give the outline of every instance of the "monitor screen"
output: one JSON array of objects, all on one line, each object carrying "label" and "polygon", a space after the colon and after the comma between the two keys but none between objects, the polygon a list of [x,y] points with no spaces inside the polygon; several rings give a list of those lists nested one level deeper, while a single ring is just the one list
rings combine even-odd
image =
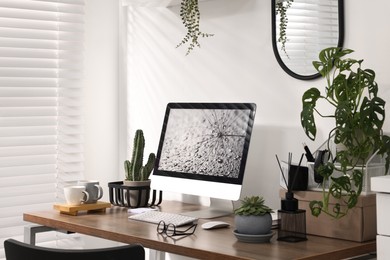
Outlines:
[{"label": "monitor screen", "polygon": [[169,103],[167,106],[158,149],[156,161],[152,177],[152,187],[157,189],[230,200],[239,200],[250,140],[255,115],[256,105],[251,103]]}]

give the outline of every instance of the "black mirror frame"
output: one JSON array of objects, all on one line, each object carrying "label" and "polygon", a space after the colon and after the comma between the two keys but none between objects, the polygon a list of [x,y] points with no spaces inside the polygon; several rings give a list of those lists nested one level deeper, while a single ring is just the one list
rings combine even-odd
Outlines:
[{"label": "black mirror frame", "polygon": [[[302,80],[310,80],[318,78],[321,76],[319,73],[317,73],[310,75],[300,75],[294,72],[286,66],[280,56],[279,51],[277,46],[276,29],[276,0],[271,0],[272,2],[271,6],[272,31],[272,45],[274,53],[275,56],[279,64],[286,73],[295,78]],[[343,47],[344,39],[344,0],[338,0],[338,10],[339,32],[339,39],[337,47]],[[333,46],[328,46],[331,47]]]}]

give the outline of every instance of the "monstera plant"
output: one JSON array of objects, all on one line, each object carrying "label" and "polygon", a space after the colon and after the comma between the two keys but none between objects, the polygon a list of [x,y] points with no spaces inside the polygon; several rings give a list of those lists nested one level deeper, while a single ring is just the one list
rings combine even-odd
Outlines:
[{"label": "monstera plant", "polygon": [[[314,68],[326,79],[326,85],[323,94],[315,87],[303,92],[302,101],[301,124],[307,136],[314,141],[317,131],[315,120],[315,115],[333,120],[335,124],[334,128],[329,132],[328,147],[330,158],[315,170],[323,177],[323,201],[311,201],[310,206],[313,215],[318,216],[322,212],[336,218],[344,217],[349,210],[355,206],[362,189],[365,163],[374,152],[385,157],[385,173],[389,169],[390,158],[386,155],[390,153],[390,137],[383,134],[382,128],[385,118],[385,101],[378,96],[378,85],[375,80],[375,72],[370,69],[362,69],[363,61],[344,57],[354,50],[331,47],[323,50],[319,53],[319,61],[313,61]],[[333,113],[323,115],[318,109],[318,101],[328,103],[333,109]],[[330,141],[343,146],[343,149],[338,149],[332,154],[330,147]],[[336,203],[329,203],[331,197],[335,199]],[[324,183],[329,183],[329,189],[325,189]]]}]

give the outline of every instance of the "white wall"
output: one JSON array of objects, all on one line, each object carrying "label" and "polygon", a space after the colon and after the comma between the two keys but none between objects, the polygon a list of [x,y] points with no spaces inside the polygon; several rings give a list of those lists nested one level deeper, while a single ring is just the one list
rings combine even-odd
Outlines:
[{"label": "white wall", "polygon": [[[202,48],[187,56],[185,47],[174,48],[185,33],[178,14],[178,7],[145,9],[137,8],[134,13],[131,56],[130,94],[130,133],[139,128],[144,129],[146,140],[146,152],[156,151],[166,103],[174,101],[256,102],[258,107],[247,166],[244,195],[258,194],[263,195],[272,207],[278,208],[279,171],[274,154],[286,159],[288,152],[292,152],[296,161],[302,152],[302,142],[306,142],[313,149],[325,140],[327,132],[331,126],[325,121],[318,122],[320,130],[317,141],[313,144],[304,134],[300,124],[301,94],[311,86],[324,86],[324,80],[302,81],[290,77],[279,67],[273,54],[271,42],[271,1],[257,0],[211,0],[200,3],[202,31],[216,34],[212,38],[201,39]],[[99,179],[103,183],[117,179],[122,170],[122,165],[118,165],[118,100],[117,13],[117,1],[107,0],[87,0],[86,35],[86,146],[85,150],[86,174],[88,178]],[[356,50],[355,58],[365,58],[364,65],[377,71],[377,81],[380,87],[380,94],[390,103],[390,66],[385,62],[389,56],[390,36],[387,32],[390,26],[386,11],[390,8],[390,1],[378,0],[373,5],[370,1],[358,0],[345,0],[345,7],[345,47]],[[390,131],[390,118],[384,127]]]},{"label": "white wall", "polygon": [[108,190],[107,183],[111,181],[117,181],[117,174],[119,170],[118,159],[118,46],[118,5],[117,1],[107,0],[87,0],[85,8],[86,15],[85,24],[85,83],[84,87],[85,99],[85,160],[85,178],[93,180],[99,180],[105,191],[104,200],[108,202]]},{"label": "white wall", "polygon": [[[278,176],[279,172],[275,159],[275,153],[285,159],[288,152],[293,152],[296,161],[302,150],[301,143],[305,142],[314,148],[326,138],[325,133],[331,127],[325,122],[319,123],[320,131],[317,142],[313,143],[306,138],[300,126],[299,119],[301,94],[311,86],[324,86],[323,80],[302,81],[289,77],[278,65],[272,51],[271,42],[271,1],[257,0],[210,0],[201,3],[202,28],[206,32],[215,33],[214,37],[202,40],[202,48],[185,57],[185,48],[174,49],[185,32],[181,25],[177,7],[168,9],[139,10],[135,20],[134,48],[132,58],[134,68],[132,76],[130,96],[132,100],[130,115],[130,131],[140,128],[144,129],[147,140],[146,153],[156,150],[166,103],[172,101],[217,101],[236,102],[245,101],[257,103],[258,107],[249,155],[244,195],[258,194],[263,195],[270,206],[279,208],[278,190],[279,186]],[[120,148],[119,144],[118,97],[118,0],[86,0],[85,55],[85,178],[99,180],[106,191],[103,199],[108,200],[107,182],[121,180],[123,174],[122,165],[118,159]],[[381,95],[390,103],[390,66],[386,62],[389,57],[390,36],[389,32],[390,24],[386,11],[390,9],[390,2],[386,0],[378,0],[374,2],[362,0],[345,0],[345,47],[356,50],[356,57],[365,59],[365,65],[376,70]],[[113,244],[90,238],[85,246],[98,247]],[[390,132],[390,118],[385,125],[386,130]]]}]

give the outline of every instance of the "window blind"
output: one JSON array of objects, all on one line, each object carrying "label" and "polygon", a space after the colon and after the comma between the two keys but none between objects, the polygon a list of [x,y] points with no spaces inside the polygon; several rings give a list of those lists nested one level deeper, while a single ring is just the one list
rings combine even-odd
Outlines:
[{"label": "window blind", "polygon": [[[338,0],[295,0],[287,11],[288,22],[286,31],[287,41],[285,45],[286,53],[281,50],[281,43],[277,43],[280,55],[287,67],[294,68],[294,72],[303,75],[310,75],[316,72],[311,62],[318,59],[319,51],[327,47],[337,47],[339,37],[338,4]],[[277,16],[277,35],[279,35],[279,14]]]},{"label": "window blind", "polygon": [[[27,223],[23,222],[23,212],[52,208],[53,203],[63,198],[62,189],[65,182],[80,179],[83,174],[83,124],[81,110],[82,91],[81,86],[83,59],[83,42],[84,0],[0,0],[0,7],[0,259],[4,259],[3,240],[12,237],[22,241],[24,227]],[[42,240],[52,240],[49,236]]]}]

